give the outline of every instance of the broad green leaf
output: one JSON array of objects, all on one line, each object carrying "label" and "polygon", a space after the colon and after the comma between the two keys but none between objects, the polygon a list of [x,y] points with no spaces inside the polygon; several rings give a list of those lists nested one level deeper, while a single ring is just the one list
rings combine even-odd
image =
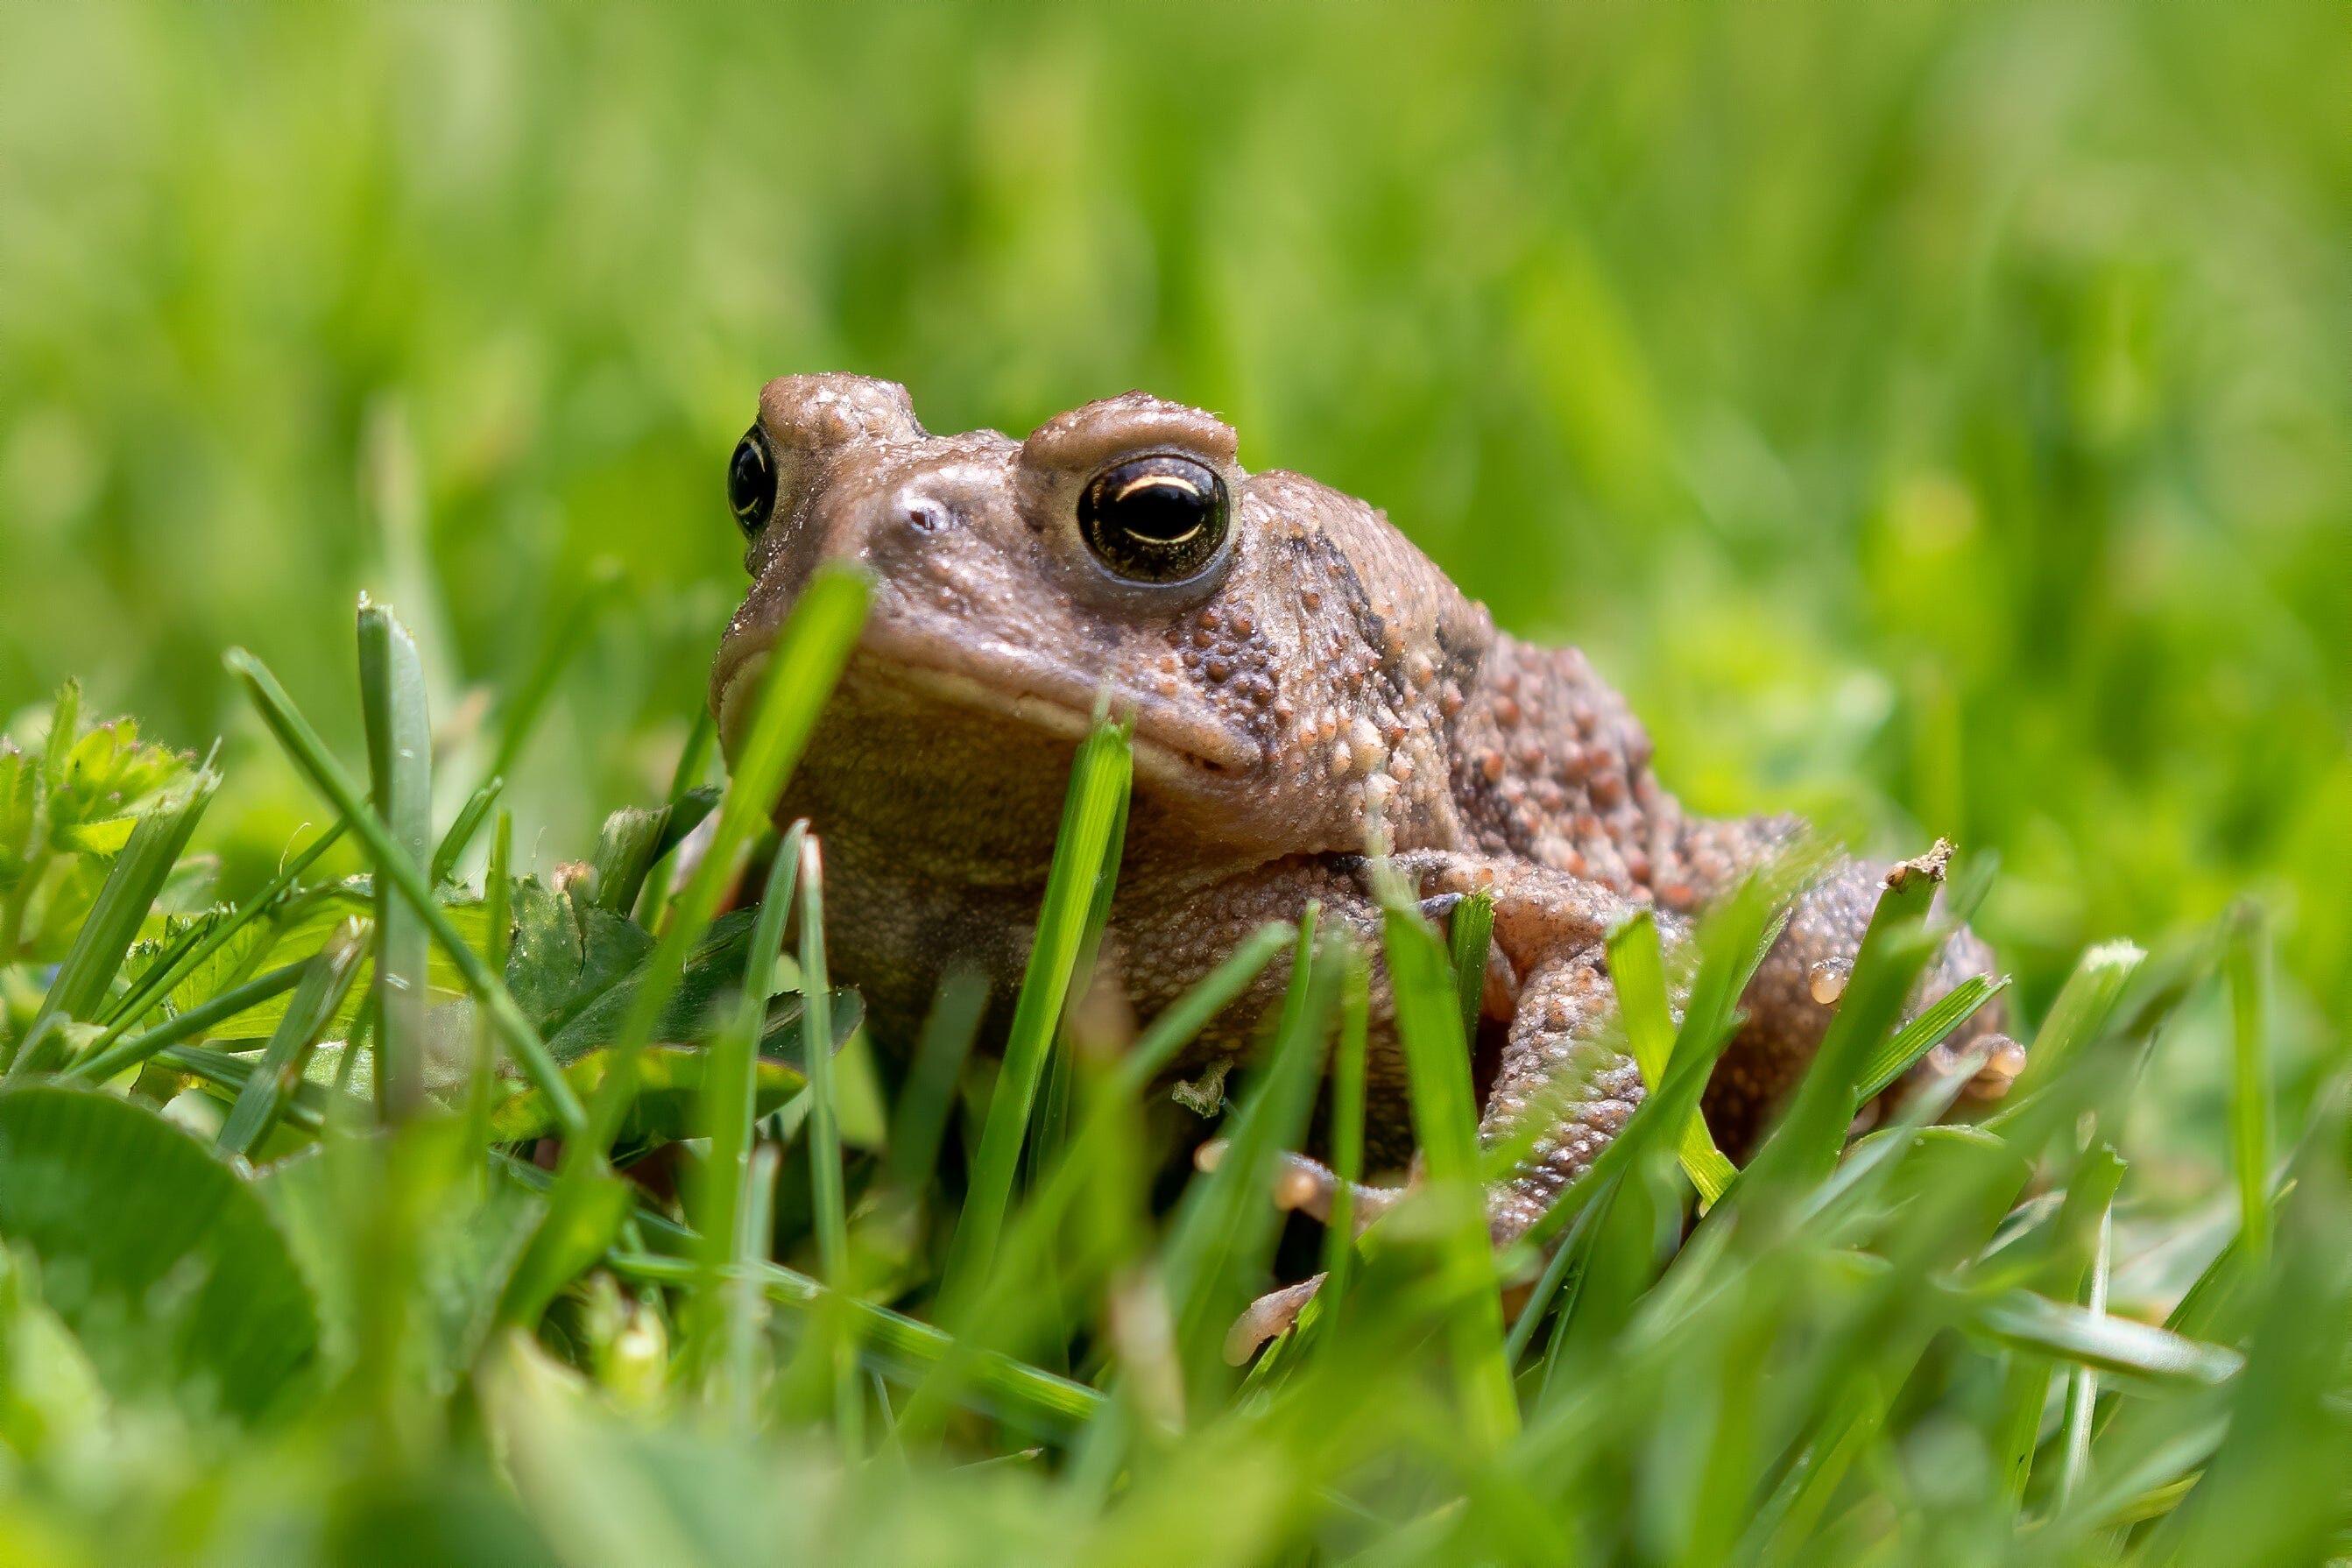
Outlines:
[{"label": "broad green leaf", "polygon": [[513,883],[513,934],[506,968],[507,986],[545,1037],[551,1037],[641,964],[655,944],[653,937],[633,923],[582,896],[573,885],[552,889],[534,878],[523,878]]},{"label": "broad green leaf", "polygon": [[45,1299],[76,1333],[110,1388],[120,1394],[169,1390],[193,1408],[251,1418],[269,1409],[316,1353],[319,1326],[310,1294],[257,1196],[194,1139],[150,1110],[101,1092],[37,1083],[0,1090],[0,1237],[28,1247],[41,1262]]},{"label": "broad green leaf", "polygon": [[[493,1320],[496,1299],[542,1207],[540,1198],[518,1183],[497,1180],[441,1184],[416,1219],[415,1297],[427,1331],[420,1337],[417,1372],[430,1378],[461,1373],[478,1352]],[[382,1288],[380,1258],[371,1255],[351,1224],[353,1210],[394,1176],[386,1139],[345,1140],[330,1148],[319,1145],[269,1165],[252,1184],[288,1238],[292,1254],[318,1293],[322,1354],[333,1366],[347,1363],[367,1291]],[[461,1124],[427,1125],[428,1136],[454,1137]]]},{"label": "broad green leaf", "polygon": [[[673,1043],[704,1037],[718,1026],[726,1002],[740,984],[756,910],[735,910],[713,923],[670,984],[667,998],[654,1023],[653,1038]],[[652,975],[653,959],[649,954],[615,983],[602,990],[549,1037],[549,1047],[559,1060],[569,1060],[618,1039],[639,992]],[[786,1018],[798,1019],[797,1004],[787,1016],[772,1013],[768,1028],[772,1036]],[[852,1002],[849,1018],[862,1017],[862,1004]],[[835,1039],[841,1038],[841,1023],[835,1020]]]},{"label": "broad green leaf", "polygon": [[110,857],[120,852],[128,842],[140,817],[133,813],[60,827],[55,836],[58,848],[71,852]]}]

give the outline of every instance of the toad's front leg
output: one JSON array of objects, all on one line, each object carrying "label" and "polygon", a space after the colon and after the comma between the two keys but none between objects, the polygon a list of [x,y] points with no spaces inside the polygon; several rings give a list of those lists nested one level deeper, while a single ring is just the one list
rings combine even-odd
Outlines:
[{"label": "toad's front leg", "polygon": [[[1583,883],[1525,866],[1488,868],[1454,857],[1407,857],[1424,890],[1486,890],[1496,897],[1496,942],[1517,981],[1499,1069],[1480,1120],[1482,1143],[1526,1142],[1514,1172],[1487,1193],[1490,1229],[1498,1246],[1524,1234],[1618,1135],[1647,1091],[1638,1067],[1623,1048],[1604,944],[1608,922],[1628,908]],[[1845,862],[1814,882],[1797,900],[1790,921],[1742,998],[1748,1018],[1709,1081],[1707,1120],[1733,1149],[1744,1148],[1810,1059],[1836,1008],[1838,983],[1851,967],[1885,879],[1879,870]],[[1963,931],[1948,942],[1909,1001],[1914,1014],[1988,963],[1983,944]],[[1311,1291],[1296,1287],[1263,1300],[1237,1327],[1228,1352],[1242,1358],[1288,1322]],[[1955,1037],[1991,1061],[1995,1078],[2016,1071],[2017,1048],[1996,1032],[1999,1016],[1988,1008]],[[1663,933],[1671,942],[1686,938],[1680,921],[1664,919]],[[1300,1173],[1292,1168],[1284,1179],[1296,1189]]]}]

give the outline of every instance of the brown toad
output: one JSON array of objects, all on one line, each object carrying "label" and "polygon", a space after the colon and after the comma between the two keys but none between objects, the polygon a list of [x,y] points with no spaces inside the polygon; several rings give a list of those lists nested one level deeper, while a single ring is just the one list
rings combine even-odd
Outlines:
[{"label": "brown toad", "polygon": [[[875,584],[864,638],[777,815],[809,817],[826,847],[832,952],[884,1025],[903,1030],[919,1016],[951,956],[977,957],[1007,987],[1019,976],[1059,819],[1067,766],[1102,695],[1134,720],[1136,786],[1110,939],[1125,985],[1145,1016],[1174,998],[1255,926],[1320,899],[1325,913],[1376,929],[1363,853],[1376,817],[1425,898],[1493,889],[1497,952],[1484,1005],[1495,1048],[1481,1071],[1485,1134],[1499,1133],[1537,1097],[1568,1109],[1491,1206],[1497,1240],[1517,1234],[1614,1134],[1644,1091],[1637,1068],[1595,1029],[1611,1002],[1601,937],[1630,909],[1654,904],[1668,931],[1793,830],[1791,822],[1692,817],[1656,781],[1645,732],[1580,654],[1513,640],[1371,507],[1295,474],[1244,470],[1232,428],[1202,411],[1130,393],[1059,416],[1018,443],[994,432],[929,436],[896,384],[834,374],[772,381],[730,470],[754,586],[724,637],[710,694],[730,754],[760,658],[809,574],[824,561],[857,562]],[[1876,898],[1882,870],[1848,861],[1814,883],[1744,999],[1750,1017],[1709,1085],[1706,1111],[1719,1138],[1738,1148],[1810,1056]],[[1375,996],[1370,1146],[1393,1170],[1412,1152],[1403,1068],[1383,997]],[[1239,1005],[1198,1043],[1188,1068],[1238,1055],[1258,1010]],[[1936,995],[1988,963],[1981,942],[1956,937],[1921,988]],[[1996,1027],[1988,1007],[1963,1037]]]}]

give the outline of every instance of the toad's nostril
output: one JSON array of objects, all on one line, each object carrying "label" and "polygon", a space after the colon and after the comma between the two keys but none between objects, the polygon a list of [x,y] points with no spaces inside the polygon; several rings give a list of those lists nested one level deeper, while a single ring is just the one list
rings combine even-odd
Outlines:
[{"label": "toad's nostril", "polygon": [[952,522],[952,510],[945,504],[932,498],[916,498],[906,502],[903,514],[907,524],[919,533],[933,534],[945,531]]}]

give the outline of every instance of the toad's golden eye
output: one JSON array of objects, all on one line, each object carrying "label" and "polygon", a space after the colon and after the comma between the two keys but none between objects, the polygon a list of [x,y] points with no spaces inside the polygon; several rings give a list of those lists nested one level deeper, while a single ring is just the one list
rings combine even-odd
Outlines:
[{"label": "toad's golden eye", "polygon": [[1208,566],[1227,535],[1230,510],[1225,484],[1213,468],[1187,457],[1165,453],[1131,458],[1105,469],[1087,483],[1078,504],[1078,522],[1087,544],[1105,567],[1119,577],[1139,583],[1172,584],[1193,577]]},{"label": "toad's golden eye", "polygon": [[755,532],[767,520],[776,500],[777,479],[762,435],[756,426],[746,433],[734,450],[728,469],[728,489],[730,504],[737,521],[747,534]]}]

